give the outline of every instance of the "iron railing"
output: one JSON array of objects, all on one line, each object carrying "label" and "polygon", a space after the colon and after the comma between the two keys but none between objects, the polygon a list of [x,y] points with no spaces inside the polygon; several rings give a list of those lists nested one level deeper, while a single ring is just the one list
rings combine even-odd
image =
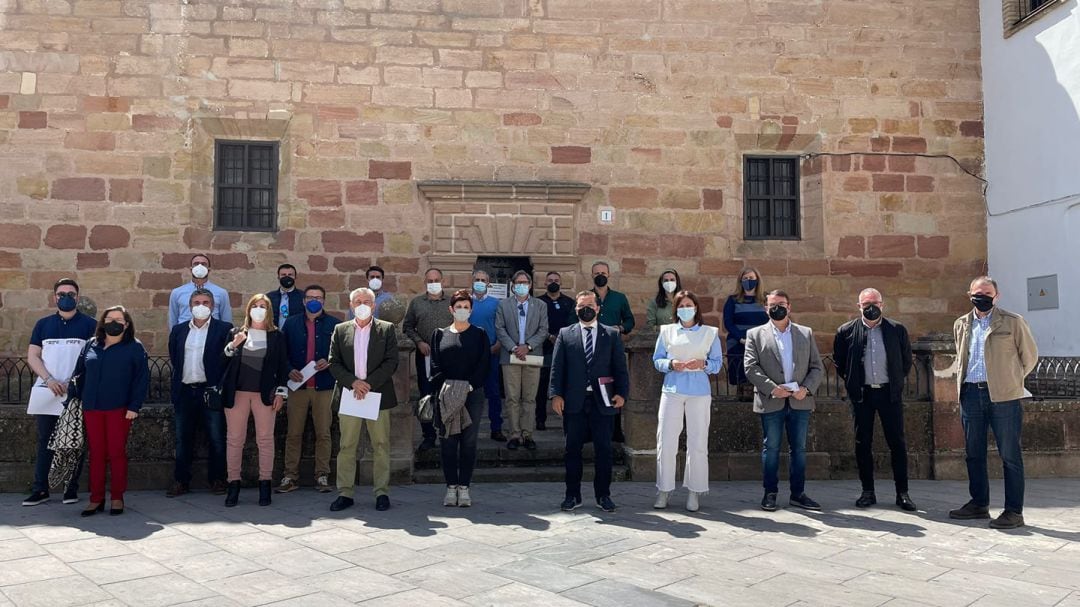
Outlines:
[{"label": "iron railing", "polygon": [[[25,357],[12,358],[0,358],[0,404],[26,404],[30,391],[36,378]],[[150,372],[150,382],[146,403],[165,403],[170,401],[171,379],[172,368],[168,356],[151,356],[148,361]]]},{"label": "iron railing", "polygon": [[1035,398],[1050,399],[1080,399],[1080,357],[1047,357],[1040,357],[1035,369],[1025,380],[1025,386]]}]

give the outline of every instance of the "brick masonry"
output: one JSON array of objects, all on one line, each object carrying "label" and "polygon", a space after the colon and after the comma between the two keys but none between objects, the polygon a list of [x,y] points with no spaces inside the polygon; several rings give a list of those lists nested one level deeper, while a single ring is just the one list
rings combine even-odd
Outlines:
[{"label": "brick masonry", "polygon": [[[980,185],[946,160],[855,155],[803,161],[803,240],[743,240],[741,155],[876,152],[951,154],[969,169],[981,170],[984,150],[976,0],[872,4],[825,0],[748,4],[740,0],[643,0],[591,3],[563,0],[297,0],[288,8],[244,1],[57,0],[45,3],[0,3],[0,350],[0,354],[23,353],[33,321],[44,313],[52,280],[74,273],[98,305],[121,303],[134,309],[140,336],[154,352],[164,352],[166,292],[183,281],[189,253],[206,250],[213,260],[213,279],[240,298],[274,287],[274,267],[288,260],[299,268],[300,283],[317,282],[338,293],[364,283],[358,271],[373,261],[393,268],[386,285],[398,294],[421,291],[420,269],[446,251],[437,236],[436,207],[415,184],[433,180],[580,182],[591,187],[580,200],[485,220],[468,211],[460,218],[472,256],[493,247],[544,256],[543,262],[585,271],[594,258],[609,259],[641,318],[661,269],[676,267],[714,321],[744,262],[759,267],[767,285],[794,293],[796,318],[826,334],[847,318],[860,287],[880,287],[894,313],[918,334],[943,329],[964,309],[966,280],[986,267],[985,225]],[[281,141],[278,230],[275,234],[213,231],[213,139],[257,138]],[[615,206],[615,225],[598,225],[597,209]],[[579,271],[567,280],[577,289],[586,283]],[[338,294],[329,307],[343,310],[345,297]]]}]

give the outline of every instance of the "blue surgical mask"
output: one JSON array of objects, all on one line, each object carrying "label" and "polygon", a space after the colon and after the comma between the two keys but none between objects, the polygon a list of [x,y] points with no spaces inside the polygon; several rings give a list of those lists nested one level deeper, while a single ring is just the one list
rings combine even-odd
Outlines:
[{"label": "blue surgical mask", "polygon": [[741,282],[744,292],[753,291],[757,288],[758,280],[744,279]]},{"label": "blue surgical mask", "polygon": [[520,297],[524,297],[529,295],[530,288],[528,284],[513,284],[513,292],[516,296]]},{"label": "blue surgical mask", "polygon": [[73,295],[63,294],[57,297],[57,307],[60,311],[67,312],[75,310],[78,303],[77,296]]},{"label": "blue surgical mask", "polygon": [[314,300],[309,300],[305,305],[308,312],[312,314],[317,314],[322,311],[323,307],[322,301]]},{"label": "blue surgical mask", "polygon": [[479,294],[485,294],[487,290],[487,283],[482,281],[475,281],[473,284],[473,291]]},{"label": "blue surgical mask", "polygon": [[696,313],[696,307],[681,307],[677,308],[676,312],[678,316],[681,321],[686,322],[692,321],[695,317]]}]

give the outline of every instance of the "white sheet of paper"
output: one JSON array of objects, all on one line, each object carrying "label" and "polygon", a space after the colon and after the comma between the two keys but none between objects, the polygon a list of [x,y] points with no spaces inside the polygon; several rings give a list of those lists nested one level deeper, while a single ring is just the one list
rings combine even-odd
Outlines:
[{"label": "white sheet of paper", "polygon": [[50,415],[59,416],[63,411],[62,403],[65,397],[54,395],[50,389],[46,387],[44,382],[39,378],[35,383],[31,390],[28,404],[27,413],[33,415]]},{"label": "white sheet of paper", "polygon": [[[60,381],[68,381],[73,373],[80,353],[85,343],[83,339],[69,338],[71,339],[48,339],[42,342],[42,360],[46,368],[54,378]],[[59,416],[63,410],[62,403],[65,396],[57,397],[45,386],[45,382],[40,378],[36,378],[30,393],[27,414],[54,415]]]},{"label": "white sheet of paper", "polygon": [[427,379],[430,380],[432,375],[431,372],[431,356],[424,356],[425,368],[425,374]]},{"label": "white sheet of paper", "polygon": [[294,381],[290,380],[287,382],[287,386],[290,391],[296,391],[313,376],[316,374],[315,365],[316,367],[316,361],[311,361],[300,371],[303,377],[301,381]]},{"label": "white sheet of paper", "polygon": [[784,383],[779,386],[785,388],[793,392],[797,392],[800,388],[797,382],[790,382],[788,383]]},{"label": "white sheet of paper", "polygon": [[518,359],[515,355],[511,354],[510,359],[510,365],[516,365],[542,367],[543,365],[543,356],[537,355],[526,355],[525,360]]},{"label": "white sheet of paper", "polygon": [[351,389],[343,389],[341,396],[339,413],[345,415],[372,420],[377,420],[380,411],[381,393],[370,392],[362,399],[356,399]]}]

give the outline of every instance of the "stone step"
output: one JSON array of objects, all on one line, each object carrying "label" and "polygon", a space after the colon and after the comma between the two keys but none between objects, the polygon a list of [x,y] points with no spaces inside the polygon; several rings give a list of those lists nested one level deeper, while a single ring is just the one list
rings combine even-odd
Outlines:
[{"label": "stone step", "polygon": [[[473,483],[532,482],[563,482],[565,478],[565,468],[561,465],[552,465],[548,466],[522,467],[490,467],[484,468],[478,467],[474,470]],[[417,469],[413,473],[413,482],[420,484],[444,484],[444,479],[440,468]],[[629,480],[629,468],[624,465],[614,465],[612,477],[613,481],[624,481]],[[594,476],[592,464],[586,463],[583,470],[583,483],[591,483]],[[587,488],[583,488],[583,492],[588,492]]]}]

